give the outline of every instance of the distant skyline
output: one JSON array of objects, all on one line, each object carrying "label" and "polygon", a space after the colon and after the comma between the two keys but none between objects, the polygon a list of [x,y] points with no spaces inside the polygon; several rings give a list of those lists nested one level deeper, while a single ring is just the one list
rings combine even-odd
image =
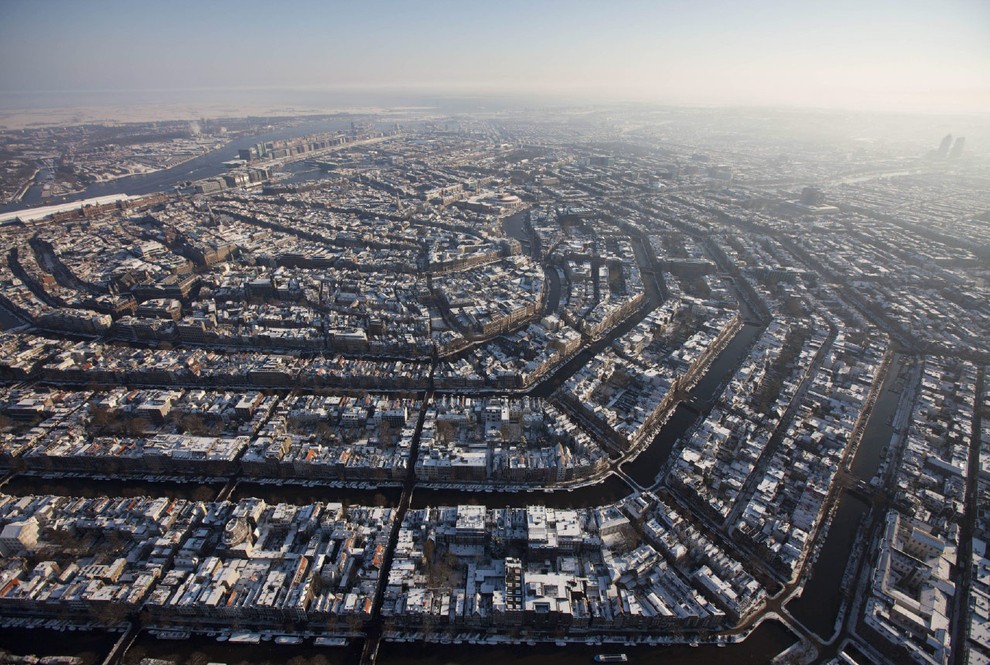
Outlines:
[{"label": "distant skyline", "polygon": [[177,98],[202,99],[231,90],[277,97],[277,91],[419,94],[539,95],[589,101],[631,101],[681,105],[760,105],[914,112],[990,113],[990,2],[973,0],[815,3],[762,0],[751,2],[520,2],[479,3],[438,1],[337,3],[306,1],[279,3],[236,0],[147,2],[39,0],[0,1],[0,94],[9,108],[45,98],[47,106],[71,105],[81,93],[98,103],[104,95],[118,105],[133,91],[174,91]]}]

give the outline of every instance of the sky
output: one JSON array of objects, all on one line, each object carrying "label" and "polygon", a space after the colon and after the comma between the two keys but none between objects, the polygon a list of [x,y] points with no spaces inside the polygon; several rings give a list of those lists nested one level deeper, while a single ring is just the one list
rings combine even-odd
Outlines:
[{"label": "sky", "polygon": [[45,94],[55,103],[79,93],[116,94],[153,90],[192,96],[224,91],[333,90],[541,96],[686,105],[779,106],[915,112],[990,113],[990,0],[848,0],[542,1],[501,0],[494,2],[420,0],[344,2],[328,0],[267,1],[243,0],[0,0],[0,97],[11,103]]}]

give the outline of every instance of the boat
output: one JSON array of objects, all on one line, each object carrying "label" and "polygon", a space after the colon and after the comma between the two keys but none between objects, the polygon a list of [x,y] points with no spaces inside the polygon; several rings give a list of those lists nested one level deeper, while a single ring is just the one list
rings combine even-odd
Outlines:
[{"label": "boat", "polygon": [[275,644],[284,645],[297,645],[303,643],[303,638],[298,636],[288,635],[279,635],[274,638]]},{"label": "boat", "polygon": [[261,640],[261,634],[247,631],[240,631],[231,635],[228,641],[229,643],[238,644],[259,644]]},{"label": "boat", "polygon": [[624,653],[619,653],[617,654],[613,653],[611,654],[599,654],[594,657],[594,661],[600,663],[612,663],[627,662],[629,657]]},{"label": "boat", "polygon": [[348,642],[348,638],[334,637],[317,637],[314,641],[314,646],[347,646]]}]

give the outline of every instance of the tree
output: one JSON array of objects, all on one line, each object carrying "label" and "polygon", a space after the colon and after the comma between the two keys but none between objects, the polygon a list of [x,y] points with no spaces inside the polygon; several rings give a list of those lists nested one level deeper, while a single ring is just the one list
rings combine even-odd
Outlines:
[{"label": "tree", "polygon": [[515,431],[515,427],[511,423],[507,422],[502,424],[499,431],[503,442],[509,442],[514,439]]},{"label": "tree", "polygon": [[438,420],[436,424],[436,438],[439,443],[447,443],[451,441],[456,430],[454,423],[448,420]]},{"label": "tree", "polygon": [[196,501],[208,502],[213,500],[217,494],[210,486],[202,485],[195,489],[192,495],[193,500]]},{"label": "tree", "polygon": [[151,428],[151,422],[146,418],[142,417],[130,418],[125,424],[124,430],[127,435],[133,437],[138,437],[142,435]]},{"label": "tree", "polygon": [[427,564],[428,565],[432,564],[433,560],[434,560],[436,544],[434,538],[427,538],[423,546],[423,557]]},{"label": "tree", "polygon": [[90,426],[93,430],[100,431],[108,428],[114,420],[112,411],[105,407],[91,405],[89,412],[89,420]]},{"label": "tree", "polygon": [[388,420],[382,419],[378,429],[379,440],[382,447],[390,447],[394,445],[395,441],[395,435],[393,426]]},{"label": "tree", "polygon": [[202,415],[193,413],[184,415],[179,418],[177,425],[183,433],[189,434],[195,436],[218,436],[222,431],[222,423],[209,419],[204,418]]},{"label": "tree", "polygon": [[364,623],[364,618],[359,614],[349,614],[347,617],[347,623],[348,631],[353,634],[359,633],[363,629]]}]

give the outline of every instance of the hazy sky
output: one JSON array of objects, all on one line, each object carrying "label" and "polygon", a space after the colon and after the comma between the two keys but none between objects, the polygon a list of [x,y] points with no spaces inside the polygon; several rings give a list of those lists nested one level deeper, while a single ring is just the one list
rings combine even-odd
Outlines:
[{"label": "hazy sky", "polygon": [[990,0],[877,1],[746,0],[548,2],[507,0],[360,2],[249,0],[0,0],[0,94],[52,91],[249,88],[335,88],[545,94],[689,104],[772,104],[888,110],[990,112]]}]

